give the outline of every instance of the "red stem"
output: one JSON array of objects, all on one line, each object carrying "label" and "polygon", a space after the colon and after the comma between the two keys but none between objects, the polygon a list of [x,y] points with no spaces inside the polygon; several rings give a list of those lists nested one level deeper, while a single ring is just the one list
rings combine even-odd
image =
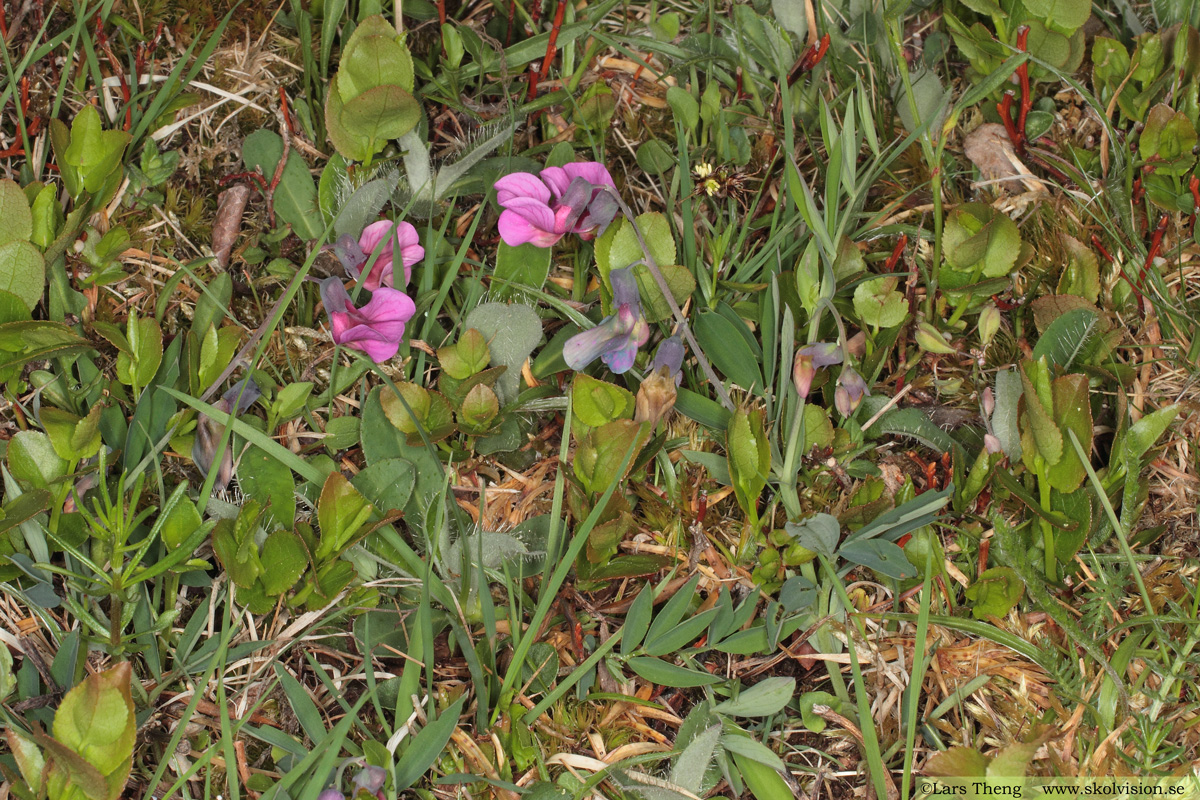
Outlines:
[{"label": "red stem", "polygon": [[[1018,119],[1018,136],[1017,149],[1019,154],[1024,155],[1026,140],[1026,126],[1027,116],[1033,105],[1028,69],[1028,61],[1019,66],[1017,72],[1020,83],[1022,95]],[[1030,27],[1024,24],[1018,30],[1017,49],[1022,52],[1026,52]]]},{"label": "red stem", "polygon": [[1019,134],[1012,119],[1012,115],[1011,110],[1014,98],[1013,92],[1009,90],[1005,92],[1002,102],[997,104],[997,109],[1003,121],[1007,133],[1014,147],[1018,147],[1019,143]]},{"label": "red stem", "polygon": [[887,272],[893,272],[900,259],[907,244],[907,234],[902,234],[893,251],[885,263],[883,268]]},{"label": "red stem", "polygon": [[[1154,260],[1159,256],[1169,219],[1168,215],[1164,213],[1160,216],[1160,220],[1152,236],[1150,247],[1138,277],[1136,289],[1144,290],[1147,272]],[[1142,291],[1138,291],[1139,309],[1144,315],[1145,312],[1145,300]]]}]

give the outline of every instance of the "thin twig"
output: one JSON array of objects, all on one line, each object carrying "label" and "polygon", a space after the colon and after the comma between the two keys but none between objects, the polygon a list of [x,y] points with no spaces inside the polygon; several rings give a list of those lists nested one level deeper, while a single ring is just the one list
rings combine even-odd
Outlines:
[{"label": "thin twig", "polygon": [[682,333],[692,350],[707,379],[716,391],[723,406],[730,411],[734,410],[733,401],[692,334],[690,327],[649,249],[637,224],[632,211],[615,189],[608,187],[608,191],[615,199],[622,212],[631,224],[644,256],[643,262],[653,277],[659,289],[663,294]]}]

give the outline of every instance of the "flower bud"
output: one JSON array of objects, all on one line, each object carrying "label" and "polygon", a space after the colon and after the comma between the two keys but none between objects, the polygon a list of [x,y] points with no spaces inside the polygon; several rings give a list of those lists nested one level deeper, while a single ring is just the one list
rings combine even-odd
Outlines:
[{"label": "flower bud", "polygon": [[353,783],[361,790],[374,794],[379,792],[382,788],[387,778],[387,773],[383,768],[376,766],[366,766],[353,778]]},{"label": "flower bud", "polygon": [[807,398],[818,369],[842,362],[842,352],[836,343],[826,342],[819,342],[800,348],[796,354],[793,367],[793,378],[796,389],[801,398]]},{"label": "flower bud", "polygon": [[846,366],[839,377],[835,395],[835,407],[845,417],[850,417],[857,409],[863,398],[870,393],[864,380],[851,366]]}]

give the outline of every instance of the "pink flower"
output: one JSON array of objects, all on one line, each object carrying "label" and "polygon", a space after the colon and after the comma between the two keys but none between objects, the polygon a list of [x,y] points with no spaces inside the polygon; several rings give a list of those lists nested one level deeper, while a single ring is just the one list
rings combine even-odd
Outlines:
[{"label": "pink flower", "polygon": [[415,314],[415,304],[407,295],[396,289],[381,286],[373,291],[371,300],[360,309],[354,307],[340,280],[336,278],[329,278],[321,283],[321,295],[330,320],[334,342],[363,352],[376,363],[388,361],[396,355],[404,335],[405,325]]},{"label": "pink flower", "polygon": [[843,356],[840,348],[836,343],[820,342],[802,347],[797,351],[794,361],[793,377],[798,394],[803,398],[807,398],[818,369],[841,363]]},{"label": "pink flower", "polygon": [[404,272],[404,286],[411,280],[412,266],[424,257],[424,248],[420,245],[417,230],[408,222],[395,223],[389,220],[381,220],[365,227],[357,242],[349,235],[342,235],[333,247],[335,253],[349,274],[357,279],[364,265],[369,263],[372,254],[379,252],[373,265],[363,284],[367,290],[374,291],[381,286],[394,287],[394,248],[398,245],[400,249],[400,259]]},{"label": "pink flower", "polygon": [[566,364],[573,370],[580,371],[599,356],[615,374],[621,374],[632,368],[639,347],[646,343],[651,332],[642,312],[636,281],[631,268],[611,270],[609,278],[613,291],[615,312],[593,328],[573,336],[564,346],[563,354]]},{"label": "pink flower", "polygon": [[835,391],[835,407],[845,417],[850,417],[857,409],[864,397],[870,394],[864,378],[848,364],[842,368]]},{"label": "pink flower", "polygon": [[598,162],[576,162],[560,167],[547,167],[537,176],[530,173],[514,173],[499,179],[495,185],[498,203],[503,207],[498,226],[503,241],[510,246],[531,243],[539,247],[550,247],[568,233],[575,233],[588,240],[610,223],[618,210],[615,198],[609,193],[608,188],[615,190],[615,183],[606,168]]}]

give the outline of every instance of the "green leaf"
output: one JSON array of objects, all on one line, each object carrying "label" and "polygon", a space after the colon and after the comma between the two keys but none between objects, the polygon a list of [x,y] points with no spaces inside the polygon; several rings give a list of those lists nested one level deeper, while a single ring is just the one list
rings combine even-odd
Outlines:
[{"label": "green leaf", "polygon": [[42,255],[34,245],[26,240],[14,240],[0,245],[0,290],[6,291],[20,298],[31,311],[41,299],[45,285],[45,266]]},{"label": "green leaf", "polygon": [[838,541],[840,537],[840,525],[836,517],[826,513],[818,513],[799,523],[787,522],[784,529],[793,537],[800,546],[831,559],[837,550]]},{"label": "green leaf", "polygon": [[881,328],[889,328],[900,324],[908,316],[908,305],[903,294],[897,290],[899,276],[884,276],[861,282],[855,289],[853,302],[855,310],[864,323]]},{"label": "green leaf", "polygon": [[747,735],[739,733],[731,733],[722,738],[722,745],[728,752],[745,758],[779,772],[783,772],[787,769],[782,759],[765,745]]},{"label": "green leaf", "polygon": [[802,722],[808,730],[814,733],[820,733],[824,731],[827,725],[825,718],[814,712],[814,706],[820,705],[832,707],[836,706],[838,700],[832,695],[823,691],[813,691],[802,694],[798,702],[801,713]]},{"label": "green leaf", "polygon": [[1160,438],[1175,418],[1180,408],[1178,405],[1171,405],[1144,416],[1130,426],[1125,438],[1124,456],[1127,469],[1132,473],[1140,470],[1140,460]]},{"label": "green leaf", "polygon": [[[645,255],[633,226],[622,217],[618,217],[596,241],[595,251],[597,266],[607,286],[609,272],[614,269],[626,268],[638,262],[644,261]],[[661,267],[676,264],[676,250],[675,241],[666,217],[657,212],[646,212],[636,217],[637,229],[641,233],[648,249],[656,264]],[[610,311],[610,297],[605,297],[605,311]]]},{"label": "green leaf", "polygon": [[385,512],[404,509],[412,493],[416,480],[416,469],[412,462],[402,458],[388,458],[375,462],[361,471],[351,479],[351,483],[378,509]]},{"label": "green leaf", "polygon": [[503,300],[521,292],[513,284],[541,290],[546,283],[552,260],[552,248],[538,247],[529,243],[514,247],[502,242],[498,246],[496,256],[496,265],[494,273],[493,293],[496,299]]},{"label": "green leaf", "polygon": [[261,577],[265,593],[272,596],[281,594],[295,585],[309,564],[307,549],[299,536],[289,530],[277,529],[268,536],[263,546],[261,558],[266,568]]},{"label": "green leaf", "polygon": [[1071,32],[1082,26],[1087,20],[1091,13],[1092,6],[1090,0],[1022,0],[1023,4],[1028,11],[1045,22]]},{"label": "green leaf", "polygon": [[[634,269],[644,314],[648,322],[653,323],[672,318],[672,312],[669,304],[647,266],[638,264]],[[660,266],[660,271],[677,305],[682,306],[696,288],[696,282],[690,270],[684,266],[670,264]]]},{"label": "green leaf", "polygon": [[243,453],[237,465],[237,473],[239,484],[246,495],[259,502],[276,522],[289,529],[293,526],[296,516],[295,482],[291,470],[271,455],[253,446]]},{"label": "green leaf", "polygon": [[1155,174],[1173,176],[1183,175],[1189,171],[1195,162],[1193,150],[1197,142],[1197,133],[1193,124],[1183,112],[1178,112],[1163,103],[1151,108],[1139,140],[1139,156],[1155,165]]},{"label": "green leaf", "polygon": [[760,362],[735,325],[726,317],[716,312],[704,311],[697,316],[693,325],[693,332],[705,355],[733,384],[761,395],[763,390],[764,380],[761,374]]},{"label": "green leaf", "polygon": [[892,542],[876,538],[870,539],[859,539],[845,543],[837,553],[847,561],[867,567],[895,580],[905,580],[916,576],[916,570],[908,561],[902,548]]},{"label": "green leaf", "polygon": [[186,541],[203,523],[202,519],[194,502],[186,496],[182,496],[170,509],[164,516],[160,537],[169,550],[174,550]]},{"label": "green leaf", "polygon": [[132,765],[132,755],[137,726],[130,692],[131,668],[128,662],[122,662],[104,672],[88,675],[81,684],[67,693],[55,715],[53,730],[55,740],[79,755],[103,775],[109,791],[107,796],[114,799],[120,796]]},{"label": "green leaf", "polygon": [[410,92],[414,87],[414,71],[412,57],[395,29],[380,16],[376,15],[367,19],[357,27],[346,44],[336,77],[339,90],[344,98],[354,98],[375,87],[387,84],[394,84]]},{"label": "green leaf", "polygon": [[573,381],[571,394],[572,410],[574,417],[583,424],[593,428],[621,419],[632,419],[635,407],[635,399],[632,393],[620,386],[593,378],[583,373],[576,373]]},{"label": "green leaf", "polygon": [[460,698],[444,711],[439,714],[437,719],[424,727],[412,740],[397,764],[393,784],[395,791],[399,792],[407,789],[417,782],[441,756],[457,725],[458,719],[469,693],[464,692]]},{"label": "green leaf", "polygon": [[340,115],[340,122],[344,130],[363,141],[373,144],[376,153],[390,140],[397,139],[415,128],[421,117],[421,107],[411,93],[396,85],[382,85],[370,89],[350,100],[345,100]]},{"label": "green leaf", "polygon": [[705,775],[712,761],[721,738],[722,725],[714,724],[697,734],[677,757],[671,771],[669,780],[674,784],[696,795],[700,794]]},{"label": "green leaf", "polygon": [[16,480],[22,484],[42,489],[46,488],[54,481],[66,474],[67,462],[59,457],[49,437],[42,432],[27,430],[16,432],[9,442],[6,452],[8,468]]},{"label": "green leaf", "polygon": [[122,155],[131,135],[127,132],[115,130],[103,131],[99,112],[95,106],[85,105],[73,122],[71,128],[70,144],[64,154],[65,163],[76,168],[86,191],[94,195],[103,189],[110,175],[120,167]]},{"label": "green leaf", "polygon": [[769,716],[781,711],[792,698],[795,692],[796,682],[794,678],[786,677],[770,677],[739,693],[737,697],[723,702],[714,707],[712,711],[732,716],[751,718]]},{"label": "green leaf", "polygon": [[777,770],[738,753],[733,751],[733,759],[747,787],[757,800],[791,800],[794,796],[793,792]]},{"label": "green leaf", "polygon": [[0,180],[0,247],[15,241],[29,241],[33,233],[33,219],[30,206],[20,186],[12,180]]},{"label": "green leaf", "polygon": [[647,584],[639,593],[630,607],[626,615],[624,625],[624,632],[621,643],[621,655],[626,656],[634,651],[648,631],[653,613],[653,588]]},{"label": "green leaf", "polygon": [[163,352],[163,344],[161,328],[153,317],[139,318],[131,314],[128,324],[127,334],[131,351],[118,353],[116,369],[118,380],[127,385],[137,385],[143,388],[150,385],[161,363]]},{"label": "green leaf", "polygon": [[[1087,377],[1082,375],[1067,375],[1053,381],[1054,416],[1061,435],[1065,437],[1067,430],[1074,431],[1085,451],[1091,453],[1093,428]],[[1047,469],[1046,478],[1052,487],[1062,492],[1071,492],[1078,488],[1086,476],[1086,468],[1073,448],[1065,448],[1061,458]]]},{"label": "green leaf", "polygon": [[656,685],[678,688],[690,688],[715,684],[723,680],[720,676],[678,666],[656,658],[645,656],[635,656],[628,659],[626,663],[640,677]]},{"label": "green leaf", "polygon": [[[289,154],[273,196],[274,208],[280,220],[291,225],[294,232],[302,239],[309,241],[319,238],[325,229],[324,221],[317,207],[317,192],[315,182],[302,157],[293,149]],[[283,142],[278,133],[265,129],[260,129],[247,136],[242,145],[243,160],[248,170],[260,169],[268,181],[272,179],[283,154]]]},{"label": "green leaf", "polygon": [[944,234],[945,260],[958,276],[945,276],[951,280],[950,289],[959,288],[969,283],[976,272],[983,277],[994,278],[1006,274],[1013,268],[1020,252],[1021,242],[1016,224],[1006,215],[983,203],[967,203],[948,214]]},{"label": "green leaf", "polygon": [[1046,357],[1049,362],[1063,370],[1067,370],[1084,354],[1090,349],[1095,335],[1099,333],[1100,319],[1098,311],[1093,308],[1076,308],[1062,314],[1049,325],[1039,339],[1032,353],[1032,358],[1036,360]]},{"label": "green leaf", "polygon": [[[1049,465],[1057,464],[1063,455],[1063,437],[1052,417],[1053,407],[1047,409],[1025,369],[1020,369],[1023,386],[1022,445],[1023,459],[1027,467],[1031,470],[1037,469],[1034,459],[1039,456]],[[1032,362],[1031,368],[1036,367],[1039,362]]]},{"label": "green leaf", "polygon": [[944,751],[933,754],[927,763],[926,774],[936,777],[969,778],[983,777],[986,773],[987,767],[991,759],[974,749],[960,746],[956,746]]},{"label": "green leaf", "polygon": [[765,486],[770,472],[771,458],[770,445],[766,436],[764,412],[757,410],[747,411],[735,410],[730,420],[727,436],[727,454],[730,477],[739,503],[752,520],[758,520],[757,506],[758,498]]},{"label": "green leaf", "polygon": [[675,652],[699,638],[707,629],[717,613],[717,608],[711,608],[680,622],[671,628],[648,634],[643,649],[646,654],[652,656],[664,656]]},{"label": "green leaf", "polygon": [[520,386],[522,366],[542,338],[541,320],[533,309],[525,305],[489,302],[479,304],[465,317],[464,324],[466,328],[475,328],[483,335],[490,351],[492,365],[507,367],[495,385],[502,405],[516,401]]},{"label": "green leaf", "polygon": [[1076,295],[1094,304],[1098,301],[1101,287],[1098,265],[1095,253],[1088,247],[1073,237],[1063,235],[1063,242],[1069,259],[1058,284],[1058,293]]},{"label": "green leaf", "polygon": [[1003,618],[1014,608],[1024,592],[1024,586],[1016,572],[1008,567],[995,567],[984,571],[976,582],[966,589],[966,598],[972,605],[972,612],[975,619],[983,620],[993,616]]},{"label": "green leaf", "polygon": [[318,563],[322,563],[346,547],[360,528],[370,516],[372,508],[368,502],[340,472],[332,472],[326,480],[318,504],[317,514],[320,525],[320,541],[314,556]]},{"label": "green leaf", "polygon": [[689,91],[679,86],[673,86],[667,89],[666,99],[676,119],[681,125],[685,131],[692,131],[697,130],[700,122],[700,111],[698,103]]},{"label": "green leaf", "polygon": [[[619,473],[626,454],[631,447],[640,448],[649,437],[648,425],[641,424],[628,420],[619,420],[598,427],[587,434],[578,445],[573,465],[575,473],[586,491],[596,494],[602,492],[611,484],[624,478],[624,473]],[[632,462],[626,466],[626,473],[632,466]]]}]

